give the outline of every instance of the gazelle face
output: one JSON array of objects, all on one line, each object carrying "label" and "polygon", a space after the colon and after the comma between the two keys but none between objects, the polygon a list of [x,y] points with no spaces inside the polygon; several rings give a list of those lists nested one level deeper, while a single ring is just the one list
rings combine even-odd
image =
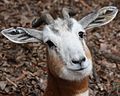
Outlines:
[{"label": "gazelle face", "polygon": [[114,19],[118,11],[118,10],[116,7],[112,6],[106,6],[108,7],[104,7],[99,10],[89,14],[80,20],[78,21],[74,19],[69,17],[68,10],[63,10],[63,15],[64,19],[61,19],[53,20],[49,14],[48,13],[46,17],[49,18],[46,20],[49,24],[44,27],[43,31],[35,30],[36,29],[31,29],[19,27],[15,28],[17,29],[12,28],[6,29],[2,31],[2,34],[10,40],[15,43],[23,43],[34,42],[38,42],[42,41],[48,45],[48,55],[47,53],[48,61],[48,66],[49,72],[50,72],[55,76],[64,79],[73,81],[74,80],[78,81],[82,79],[90,74],[92,69],[92,61],[90,52],[85,42],[84,38],[85,30],[92,28],[97,27],[104,25],[108,23]]},{"label": "gazelle face", "polygon": [[84,77],[90,74],[92,69],[92,62],[90,53],[88,48],[87,47],[85,42],[84,39],[85,30],[83,28],[75,19],[71,18],[67,20],[57,19],[55,22],[55,23],[45,27],[43,31],[43,39],[46,44],[47,42],[48,48],[48,66],[51,72],[57,76],[58,76],[61,78],[69,80],[79,80]]}]

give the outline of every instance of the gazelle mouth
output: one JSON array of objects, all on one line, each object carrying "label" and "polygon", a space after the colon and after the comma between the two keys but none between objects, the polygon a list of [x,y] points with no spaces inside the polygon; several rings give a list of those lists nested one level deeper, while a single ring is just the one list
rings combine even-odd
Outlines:
[{"label": "gazelle mouth", "polygon": [[71,63],[73,64],[67,66],[67,69],[73,71],[80,72],[84,70],[89,69],[87,68],[91,65],[89,63],[83,64],[84,63],[79,64],[75,64]]},{"label": "gazelle mouth", "polygon": [[87,68],[86,66],[86,68],[82,68],[74,70],[75,71],[81,71]]},{"label": "gazelle mouth", "polygon": [[68,70],[77,71],[82,71],[88,67],[85,67],[85,68],[74,69],[70,69]]}]

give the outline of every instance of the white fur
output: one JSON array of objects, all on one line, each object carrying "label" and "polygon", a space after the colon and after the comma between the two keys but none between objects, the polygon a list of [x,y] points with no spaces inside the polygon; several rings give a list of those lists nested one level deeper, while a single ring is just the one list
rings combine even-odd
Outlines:
[{"label": "white fur", "polygon": [[[82,27],[76,20],[72,19],[69,21],[73,24],[72,25],[70,29],[67,25],[68,21],[59,19],[58,18],[55,22],[55,25],[51,25],[47,26],[44,28],[43,37],[44,42],[48,41],[46,40],[51,40],[57,47],[57,51],[59,54],[61,58],[64,63],[64,67],[62,68],[61,69],[61,74],[55,73],[59,76],[64,79],[71,80],[80,80],[87,76],[91,73],[92,67],[92,62],[90,58],[88,59],[85,53],[86,48],[88,50],[87,46],[85,44],[84,39],[79,37],[78,33],[81,31],[83,32],[85,31]],[[73,65],[72,60],[79,60],[84,57],[86,58],[86,61],[81,63],[81,65],[79,64],[74,64]],[[80,68],[85,68],[84,70],[78,71],[74,71],[72,70],[82,69]]]},{"label": "white fur", "polygon": [[88,90],[83,93],[76,94],[75,96],[89,96],[89,90]]},{"label": "white fur", "polygon": [[64,79],[72,81],[76,80],[78,80],[76,81],[81,80],[85,77],[86,77],[92,73],[92,64],[91,60],[87,61],[90,63],[88,67],[86,69],[79,71],[72,71],[68,69],[65,67],[64,66],[61,70],[61,73],[59,74],[60,78],[64,78]]}]

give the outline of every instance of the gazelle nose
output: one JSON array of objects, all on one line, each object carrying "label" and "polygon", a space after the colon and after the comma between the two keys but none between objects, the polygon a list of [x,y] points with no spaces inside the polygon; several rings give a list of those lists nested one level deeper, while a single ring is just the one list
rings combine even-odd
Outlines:
[{"label": "gazelle nose", "polygon": [[82,64],[80,63],[85,62],[86,58],[84,56],[82,59],[78,60],[72,60],[72,63],[77,64]]}]

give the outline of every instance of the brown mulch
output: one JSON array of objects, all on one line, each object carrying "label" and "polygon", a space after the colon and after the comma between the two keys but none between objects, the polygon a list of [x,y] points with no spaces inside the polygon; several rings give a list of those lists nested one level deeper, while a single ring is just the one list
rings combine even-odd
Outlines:
[{"label": "brown mulch", "polygon": [[[40,43],[19,44],[15,44],[6,39],[6,38],[0,34],[0,96],[43,96],[44,91],[46,87],[47,78],[46,55],[46,49],[45,45],[40,42]],[[118,13],[117,17],[109,24],[99,28],[95,28],[90,30],[88,30],[86,38],[87,42],[88,45],[92,53],[94,66],[94,73],[90,78],[90,96],[120,96],[120,13]],[[47,10],[52,14],[54,18],[57,18],[58,16],[62,17],[61,12],[62,8],[65,7],[71,7],[77,10],[78,10],[76,16],[73,17],[79,20],[88,13],[97,8],[97,9],[102,7],[105,6],[112,5],[117,6],[119,10],[120,8],[120,0],[0,0],[0,31],[6,28],[19,26],[26,27],[31,27],[32,20],[37,17],[40,17],[42,11]]]}]

